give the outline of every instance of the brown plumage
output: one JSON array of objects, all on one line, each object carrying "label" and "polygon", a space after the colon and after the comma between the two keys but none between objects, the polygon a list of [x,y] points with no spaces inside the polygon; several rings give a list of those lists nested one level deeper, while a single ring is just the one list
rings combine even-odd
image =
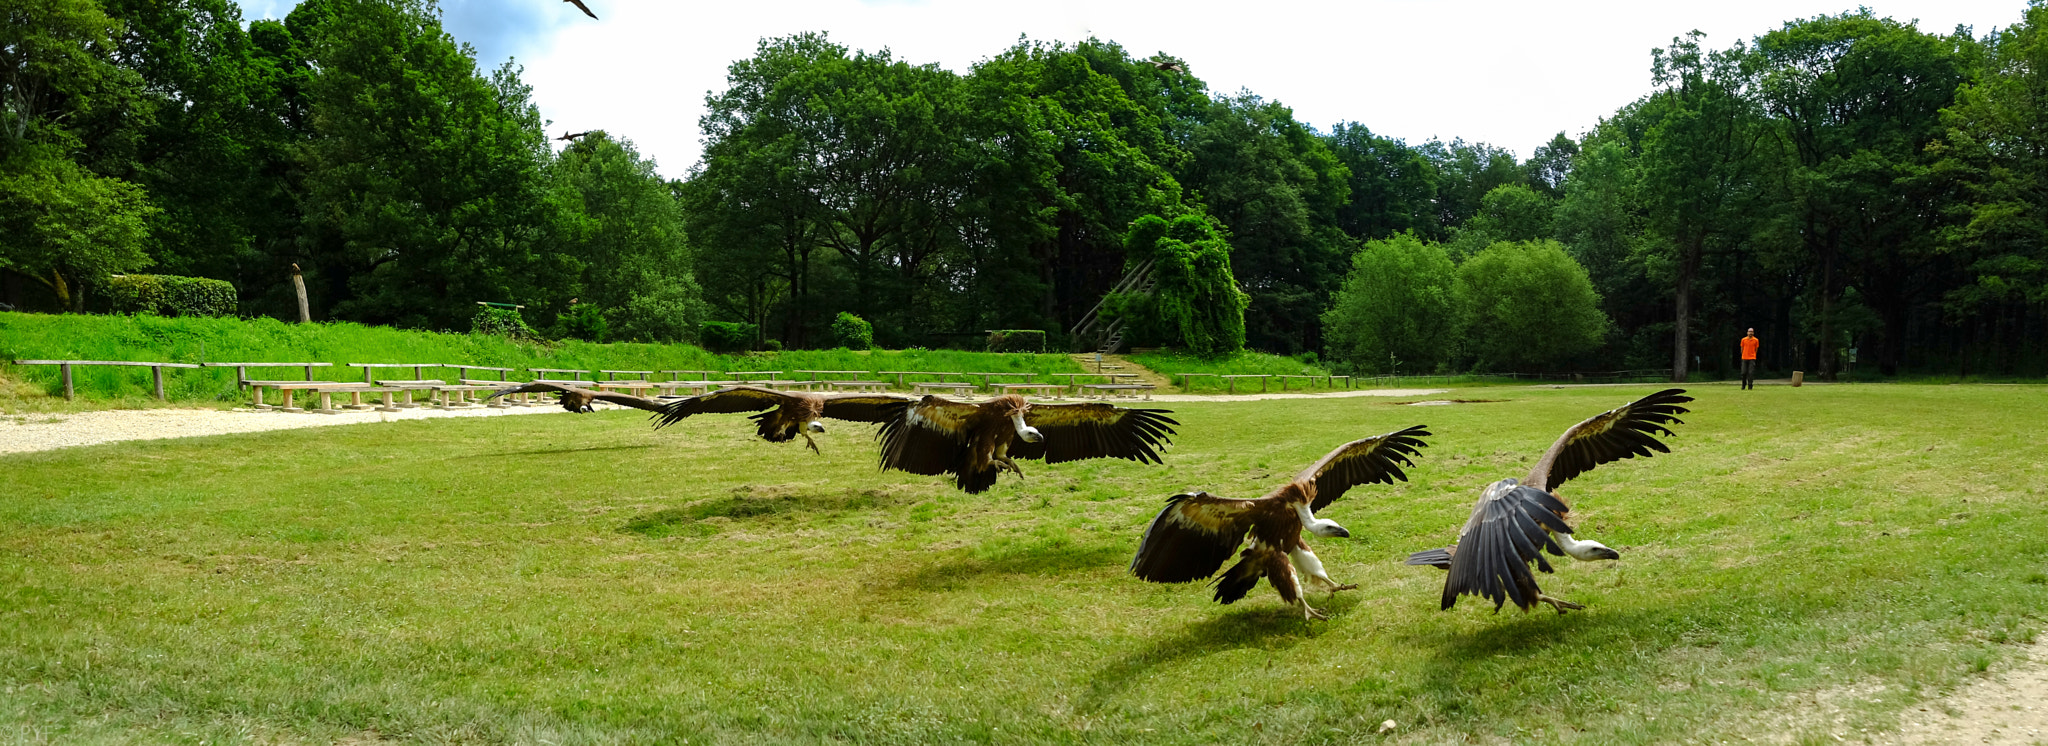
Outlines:
[{"label": "brown plumage", "polygon": [[565,2],[572,4],[592,19],[599,18],[580,0],[565,0]]},{"label": "brown plumage", "polygon": [[977,405],[932,396],[893,407],[881,430],[881,467],[926,475],[955,474],[957,486],[970,493],[983,492],[995,483],[999,472],[1006,469],[1023,476],[1012,458],[1043,459],[1050,464],[1090,458],[1114,457],[1141,462],[1162,463],[1157,451],[1167,444],[1177,421],[1164,416],[1169,410],[1120,408],[1104,403],[1048,405],[1032,404],[1018,395],[1003,395]]},{"label": "brown plumage", "polygon": [[1576,539],[1567,520],[1571,507],[1554,492],[1558,485],[1603,463],[1670,451],[1655,436],[1675,434],[1666,425],[1683,423],[1676,416],[1690,411],[1681,405],[1692,400],[1682,389],[1666,389],[1588,419],[1566,430],[1521,482],[1509,477],[1486,487],[1453,546],[1413,553],[1406,564],[1434,566],[1448,571],[1440,608],[1451,609],[1460,595],[1476,595],[1494,602],[1496,614],[1509,599],[1525,612],[1538,603],[1548,603],[1561,614],[1583,606],[1543,594],[1529,568],[1532,562],[1541,573],[1554,571],[1542,553],[1584,560],[1619,560],[1619,553],[1597,541]]},{"label": "brown plumage", "polygon": [[1180,62],[1171,60],[1155,60],[1152,62],[1157,70],[1180,73],[1185,73],[1186,69]]},{"label": "brown plumage", "polygon": [[[557,141],[572,141],[592,134],[596,131],[589,131],[574,133],[570,133],[566,132],[562,135],[556,138]],[[576,304],[573,298],[570,303],[572,305]]]},{"label": "brown plumage", "polygon": [[826,418],[867,423],[883,422],[894,413],[893,407],[914,401],[911,397],[888,394],[861,393],[829,394],[784,391],[741,385],[665,403],[656,419],[657,429],[697,414],[759,412],[749,418],[756,421],[759,437],[770,442],[788,442],[801,434],[811,451],[819,451],[810,433],[826,431],[821,421]]},{"label": "brown plumage", "polygon": [[573,413],[585,413],[594,411],[593,402],[600,401],[657,412],[661,411],[666,402],[622,393],[577,387],[542,381],[535,381],[498,390],[487,396],[486,400],[510,394],[525,393],[556,393],[560,395],[559,403],[564,409]]},{"label": "brown plumage", "polygon": [[1310,619],[1328,618],[1307,604],[1301,589],[1301,575],[1306,575],[1311,583],[1331,593],[1356,587],[1333,582],[1302,538],[1303,530],[1325,537],[1347,538],[1350,532],[1332,521],[1315,517],[1313,512],[1328,505],[1354,486],[1407,480],[1402,466],[1409,466],[1430,433],[1421,425],[1341,445],[1296,475],[1291,481],[1258,499],[1223,498],[1204,492],[1175,494],[1147,529],[1129,569],[1136,577],[1153,582],[1181,583],[1210,578],[1243,545],[1239,561],[1218,579],[1215,600],[1228,605],[1244,597],[1264,577],[1284,600]]}]

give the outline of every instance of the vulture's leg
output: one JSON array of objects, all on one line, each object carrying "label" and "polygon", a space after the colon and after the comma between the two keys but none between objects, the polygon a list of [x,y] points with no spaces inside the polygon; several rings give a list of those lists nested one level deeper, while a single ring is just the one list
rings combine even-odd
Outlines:
[{"label": "vulture's leg", "polygon": [[800,428],[799,432],[805,440],[809,449],[816,453],[823,455],[815,441],[808,432],[804,432]]},{"label": "vulture's leg", "polygon": [[1333,594],[1339,591],[1357,589],[1356,584],[1338,584],[1328,576],[1318,557],[1303,544],[1289,553],[1289,558],[1299,574],[1307,576],[1312,584]]},{"label": "vulture's leg", "polygon": [[1537,601],[1550,604],[1556,609],[1559,615],[1563,615],[1569,610],[1584,610],[1582,605],[1560,599],[1543,594],[1539,592],[1537,596]]},{"label": "vulture's leg", "polygon": [[1005,468],[1014,473],[1021,479],[1025,477],[1020,467],[1012,460],[1005,455],[996,455],[993,460],[1002,468]]},{"label": "vulture's leg", "polygon": [[1327,620],[1328,616],[1322,611],[1309,606],[1303,594],[1298,576],[1292,563],[1277,552],[1273,552],[1268,555],[1265,569],[1267,577],[1284,602],[1296,607],[1303,615],[1306,620]]}]

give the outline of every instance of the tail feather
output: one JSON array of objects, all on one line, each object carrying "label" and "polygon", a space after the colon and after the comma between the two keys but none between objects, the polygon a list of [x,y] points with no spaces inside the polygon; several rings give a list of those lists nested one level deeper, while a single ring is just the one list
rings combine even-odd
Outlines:
[{"label": "tail feather", "polygon": [[1262,576],[1262,572],[1252,557],[1246,556],[1220,576],[1216,584],[1215,600],[1227,605],[1243,598],[1254,589]]},{"label": "tail feather", "polygon": [[1448,548],[1438,548],[1412,553],[1404,564],[1415,566],[1432,566],[1447,571],[1451,564],[1451,554]]}]

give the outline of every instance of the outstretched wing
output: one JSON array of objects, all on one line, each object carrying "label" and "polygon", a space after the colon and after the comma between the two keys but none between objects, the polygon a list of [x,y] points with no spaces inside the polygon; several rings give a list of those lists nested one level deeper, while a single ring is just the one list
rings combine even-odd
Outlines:
[{"label": "outstretched wing", "polygon": [[[600,390],[593,387],[572,387],[550,382],[535,381],[517,386],[497,390],[484,398],[488,399],[509,394],[542,392],[546,393],[569,394],[573,397],[587,397],[591,400],[608,402],[629,407],[651,411],[661,411],[667,402],[624,393]],[[590,411],[586,408],[572,411]]]},{"label": "outstretched wing", "polygon": [[1297,483],[1312,481],[1317,488],[1310,510],[1320,510],[1341,496],[1352,486],[1377,483],[1388,484],[1408,479],[1401,466],[1413,467],[1411,459],[1426,444],[1420,438],[1432,435],[1424,426],[1414,426],[1399,431],[1353,441],[1338,447],[1294,477]]},{"label": "outstretched wing", "polygon": [[1119,408],[1105,403],[1056,405],[1033,404],[1025,416],[1026,424],[1037,429],[1044,437],[1040,443],[1028,443],[1018,439],[1009,446],[1008,455],[1014,458],[1043,459],[1049,463],[1108,457],[1161,464],[1158,451],[1168,444],[1178,422],[1166,416],[1171,410]]},{"label": "outstretched wing", "polygon": [[[1497,612],[1508,599],[1524,610],[1534,605],[1540,592],[1528,565],[1533,562],[1545,573],[1553,571],[1541,552],[1563,556],[1548,532],[1572,533],[1570,526],[1559,516],[1568,510],[1564,503],[1543,489],[1506,485],[1483,495],[1448,556],[1448,574],[1441,601],[1441,609],[1450,609],[1459,595],[1476,595],[1492,601]],[[1412,554],[1408,564],[1437,564],[1444,558],[1432,551]]]},{"label": "outstretched wing", "polygon": [[857,393],[824,396],[823,417],[856,422],[877,423],[886,421],[898,412],[896,405],[917,401],[912,397],[888,394]]},{"label": "outstretched wing", "polygon": [[589,389],[566,386],[557,383],[542,381],[534,381],[495,390],[483,399],[487,400],[511,394],[532,393],[549,393],[582,392],[588,393]]},{"label": "outstretched wing", "polygon": [[1675,434],[1664,425],[1683,424],[1676,415],[1690,412],[1680,404],[1694,400],[1682,389],[1668,389],[1651,394],[1631,403],[1592,417],[1568,429],[1540,459],[1522,484],[1547,491],[1582,473],[1607,462],[1670,451],[1654,436]]},{"label": "outstretched wing", "polygon": [[750,386],[733,386],[704,394],[667,402],[660,407],[655,427],[659,429],[696,414],[732,413],[761,411],[780,406],[792,399],[791,395],[769,389]]},{"label": "outstretched wing", "polygon": [[572,4],[588,16],[594,19],[598,17],[580,0],[564,0]]},{"label": "outstretched wing", "polygon": [[1166,583],[1183,583],[1210,577],[1237,551],[1252,523],[1252,509],[1260,501],[1218,497],[1205,492],[1175,494],[1148,527],[1130,567],[1132,574],[1147,581]]},{"label": "outstretched wing", "polygon": [[961,471],[968,461],[970,418],[979,410],[976,406],[929,395],[921,399],[882,406],[885,418],[877,436],[881,443],[880,466],[885,469],[895,469],[917,474],[932,475]]}]

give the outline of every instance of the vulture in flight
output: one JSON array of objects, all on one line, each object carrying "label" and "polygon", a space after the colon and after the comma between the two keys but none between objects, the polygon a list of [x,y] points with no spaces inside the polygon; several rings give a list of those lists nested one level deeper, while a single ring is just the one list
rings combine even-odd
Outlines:
[{"label": "vulture in flight", "polygon": [[535,381],[515,386],[500,389],[485,397],[486,401],[503,395],[526,393],[556,393],[560,395],[559,403],[566,410],[573,413],[586,413],[594,411],[593,402],[602,401],[660,413],[667,403],[662,401],[623,393],[575,387],[544,381]]},{"label": "vulture in flight", "polygon": [[594,133],[596,131],[589,131],[574,133],[570,133],[566,132],[562,135],[556,138],[557,141],[574,141],[578,139]]},{"label": "vulture in flight", "polygon": [[770,442],[788,442],[801,434],[811,451],[820,451],[810,433],[824,433],[823,418],[870,423],[883,422],[893,415],[894,407],[914,401],[909,396],[869,393],[846,393],[830,394],[776,390],[753,386],[739,385],[665,403],[657,416],[656,429],[697,414],[757,412],[749,418],[756,421],[759,437]]},{"label": "vulture in flight", "polygon": [[574,5],[574,6],[593,19],[599,18],[580,0],[563,0]]},{"label": "vulture in flight", "polygon": [[1153,63],[1156,69],[1169,72],[1182,73],[1187,72],[1185,67],[1179,61],[1171,60],[1154,60]]},{"label": "vulture in flight", "polygon": [[1350,532],[1335,522],[1313,515],[1356,485],[1407,481],[1401,466],[1413,467],[1412,459],[1431,434],[1421,425],[1343,444],[1264,497],[1253,499],[1227,498],[1200,492],[1175,494],[1148,527],[1129,569],[1135,576],[1155,583],[1184,583],[1211,577],[1243,545],[1239,561],[1218,579],[1214,599],[1226,605],[1241,599],[1265,577],[1285,602],[1296,607],[1307,619],[1327,619],[1321,611],[1309,606],[1304,596],[1301,577],[1305,574],[1312,585],[1332,593],[1357,587],[1331,580],[1317,557],[1301,539],[1304,530],[1321,537],[1348,538]]},{"label": "vulture in flight", "polygon": [[1108,457],[1162,464],[1158,453],[1170,440],[1176,420],[1163,416],[1171,410],[1119,408],[1105,403],[1035,405],[1016,395],[1002,395],[980,404],[962,403],[935,396],[888,406],[887,418],[877,436],[882,442],[880,467],[925,475],[954,474],[957,486],[970,494],[984,492],[996,482],[999,471],[1008,470],[1024,476],[1013,458],[1042,459],[1049,463]]},{"label": "vulture in flight", "polygon": [[1554,572],[1542,552],[1586,561],[1619,559],[1619,553],[1597,541],[1576,539],[1566,520],[1571,508],[1554,492],[1558,485],[1601,464],[1670,450],[1655,437],[1674,434],[1666,425],[1684,423],[1676,416],[1690,411],[1681,405],[1694,400],[1681,389],[1667,389],[1595,416],[1571,427],[1545,452],[1523,481],[1505,478],[1486,487],[1453,546],[1412,553],[1406,564],[1434,566],[1448,571],[1440,609],[1451,609],[1460,595],[1475,595],[1494,602],[1496,614],[1509,599],[1525,612],[1539,603],[1548,603],[1561,614],[1584,606],[1543,594],[1528,567],[1533,562],[1542,573]]}]

